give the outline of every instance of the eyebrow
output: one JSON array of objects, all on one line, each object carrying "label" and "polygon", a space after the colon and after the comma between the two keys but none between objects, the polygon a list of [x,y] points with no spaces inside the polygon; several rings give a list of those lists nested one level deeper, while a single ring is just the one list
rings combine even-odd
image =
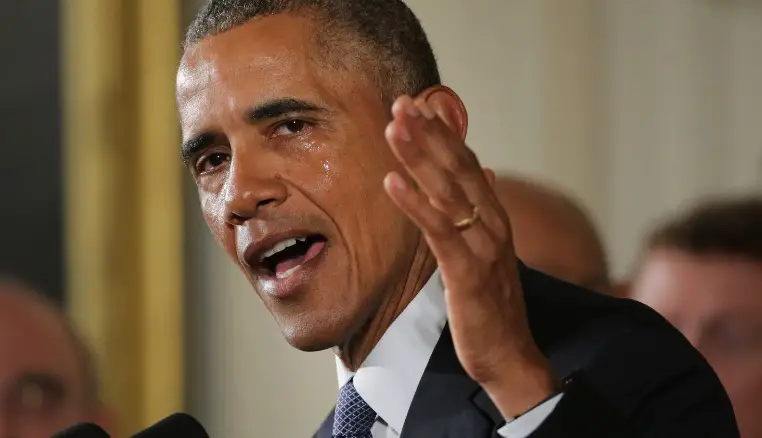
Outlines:
[{"label": "eyebrow", "polygon": [[[293,98],[281,98],[263,102],[250,109],[247,113],[247,120],[251,123],[258,123],[268,120],[278,118],[291,114],[315,112],[326,112],[325,108],[313,103],[304,100]],[[192,157],[212,143],[216,136],[211,133],[204,133],[184,142],[181,147],[181,159],[186,166]]]},{"label": "eyebrow", "polygon": [[284,98],[264,102],[251,109],[249,115],[249,121],[256,122],[276,118],[295,113],[316,112],[322,112],[326,109],[313,103],[298,99],[290,98]]}]

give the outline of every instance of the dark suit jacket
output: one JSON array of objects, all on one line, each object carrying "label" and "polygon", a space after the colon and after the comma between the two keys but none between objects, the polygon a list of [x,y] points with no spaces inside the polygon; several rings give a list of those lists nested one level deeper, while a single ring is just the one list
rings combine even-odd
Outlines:
[{"label": "dark suit jacket", "polygon": [[[542,425],[532,434],[530,438],[701,438],[732,438],[739,436],[730,402],[717,377],[705,361],[683,336],[652,310],[634,301],[615,299],[589,292],[521,265],[520,269],[530,325],[536,342],[551,362],[557,374],[566,380],[563,398]],[[485,392],[465,374],[456,356],[449,331],[446,327],[431,357],[415,395],[400,438],[480,438],[499,437],[497,431],[505,421]],[[332,412],[314,438],[330,438],[333,418]]]}]

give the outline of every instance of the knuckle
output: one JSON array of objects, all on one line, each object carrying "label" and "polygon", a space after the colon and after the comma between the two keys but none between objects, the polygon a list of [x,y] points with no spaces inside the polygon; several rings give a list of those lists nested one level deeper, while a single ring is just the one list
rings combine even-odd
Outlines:
[{"label": "knuckle", "polygon": [[457,201],[459,196],[458,188],[454,182],[447,179],[443,178],[438,181],[436,185],[434,194],[437,200],[447,203],[451,204]]},{"label": "knuckle", "polygon": [[510,233],[506,226],[501,225],[494,228],[493,234],[494,232],[495,241],[499,242],[502,245],[507,245],[510,237]]},{"label": "knuckle", "polygon": [[443,238],[451,236],[455,231],[454,227],[452,225],[449,220],[442,215],[438,215],[430,220],[430,231],[437,237]]},{"label": "knuckle", "polygon": [[451,199],[453,195],[453,186],[451,182],[445,178],[443,177],[437,179],[434,185],[434,191],[437,197],[441,199]]},{"label": "knuckle", "polygon": [[468,167],[468,163],[467,159],[463,154],[455,153],[449,153],[444,156],[443,160],[443,164],[446,169],[451,173],[456,174],[462,173]]},{"label": "knuckle", "polygon": [[502,252],[502,248],[499,243],[492,239],[485,239],[480,249],[481,257],[484,262],[488,264],[492,264],[498,261]]}]

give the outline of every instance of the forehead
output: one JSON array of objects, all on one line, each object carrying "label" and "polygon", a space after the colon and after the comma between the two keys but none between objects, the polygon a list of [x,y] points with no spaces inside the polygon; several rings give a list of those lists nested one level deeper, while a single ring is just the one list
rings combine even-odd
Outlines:
[{"label": "forehead", "polygon": [[671,249],[657,249],[650,252],[646,258],[633,291],[637,298],[653,306],[676,312],[703,314],[730,312],[752,313],[762,315],[762,262],[748,260],[719,255],[705,256],[698,256]]},{"label": "forehead", "polygon": [[198,74],[207,74],[216,79],[224,79],[227,74],[253,69],[257,67],[280,66],[294,67],[310,55],[314,45],[314,21],[305,15],[279,14],[278,15],[254,18],[243,24],[226,31],[203,39],[191,45],[184,54],[180,72],[190,72]]},{"label": "forehead", "polygon": [[50,373],[66,379],[74,379],[78,372],[76,355],[72,343],[54,312],[26,297],[1,293],[0,301],[0,382],[4,382],[26,372],[35,372]]},{"label": "forehead", "polygon": [[177,75],[177,96],[184,125],[195,110],[206,112],[213,106],[233,111],[239,105],[251,105],[261,101],[289,96],[315,99],[320,100],[335,91],[337,82],[348,80],[346,72],[330,68],[327,63],[316,62],[324,57],[324,51],[315,44],[315,21],[307,16],[287,14],[278,15],[252,19],[244,24],[202,40],[192,45],[186,50]]}]

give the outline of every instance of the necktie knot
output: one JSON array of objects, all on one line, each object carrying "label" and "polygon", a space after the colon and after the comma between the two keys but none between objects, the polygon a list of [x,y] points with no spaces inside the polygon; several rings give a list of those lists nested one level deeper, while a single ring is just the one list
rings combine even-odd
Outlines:
[{"label": "necktie knot", "polygon": [[333,430],[333,436],[336,438],[372,438],[371,433],[371,429],[376,419],[376,414],[373,410],[362,398],[355,388],[351,380],[341,388],[335,412]]}]

